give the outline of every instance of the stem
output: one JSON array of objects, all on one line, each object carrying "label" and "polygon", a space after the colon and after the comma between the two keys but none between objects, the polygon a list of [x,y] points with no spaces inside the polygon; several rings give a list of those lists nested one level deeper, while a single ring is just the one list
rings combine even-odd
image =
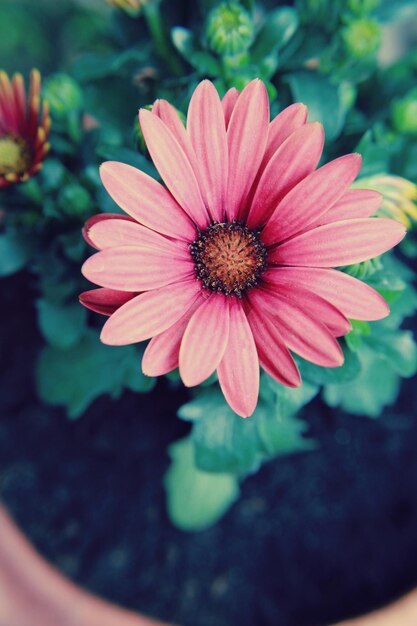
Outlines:
[{"label": "stem", "polygon": [[143,6],[143,11],[147,24],[149,30],[152,36],[157,52],[167,65],[170,70],[177,76],[183,75],[183,68],[181,63],[177,57],[170,43],[161,13],[159,1],[151,1]]}]

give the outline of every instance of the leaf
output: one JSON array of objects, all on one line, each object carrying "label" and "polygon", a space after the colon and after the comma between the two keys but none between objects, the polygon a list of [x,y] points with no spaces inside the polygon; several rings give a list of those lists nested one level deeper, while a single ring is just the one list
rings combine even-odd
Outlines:
[{"label": "leaf", "polygon": [[78,343],[65,350],[48,346],[41,352],[36,371],[36,383],[39,396],[44,402],[54,405],[62,405],[66,407],[68,416],[73,419],[79,417],[96,398],[103,394],[110,394],[114,399],[120,395],[124,387],[140,392],[147,392],[155,385],[155,379],[146,377],[141,373],[138,352],[133,346],[115,347],[106,346],[100,342],[96,332],[89,330]]},{"label": "leaf", "polygon": [[400,379],[396,371],[386,359],[376,354],[368,347],[364,346],[360,353],[362,369],[359,377],[352,382],[341,385],[327,385],[324,389],[323,397],[326,403],[333,408],[337,406],[350,413],[372,417],[378,417],[382,412],[385,406],[392,405],[395,401],[399,391]]},{"label": "leaf", "polygon": [[98,156],[106,160],[117,161],[133,166],[143,171],[154,178],[159,178],[159,175],[154,165],[141,154],[128,148],[110,145],[99,145],[96,150]]},{"label": "leaf", "polygon": [[269,460],[274,456],[309,449],[313,446],[311,441],[301,438],[306,425],[292,419],[294,413],[317,393],[317,388],[306,384],[303,390],[291,390],[280,386],[281,400],[273,389],[271,402],[260,401],[256,410],[250,418],[243,419],[235,414],[226,403],[220,391],[216,389],[207,389],[199,393],[196,398],[182,407],[179,412],[180,417],[194,421],[191,438],[195,447],[195,460],[198,468],[205,471],[218,471],[236,474],[243,476],[256,471],[262,463]]},{"label": "leaf", "polygon": [[318,121],[323,124],[327,140],[333,140],[337,138],[341,132],[345,121],[346,113],[346,108],[342,98],[342,90],[340,86],[332,84],[326,76],[310,71],[304,71],[295,72],[287,75],[286,80],[289,84],[295,101],[303,102],[309,108],[309,121]]},{"label": "leaf", "polygon": [[250,51],[252,60],[256,63],[262,62],[264,58],[272,54],[276,51],[284,47],[293,36],[299,25],[299,21],[297,12],[293,7],[283,6],[267,13],[264,23]]},{"label": "leaf", "polygon": [[83,55],[75,60],[72,66],[72,73],[75,79],[81,82],[86,82],[101,79],[120,72],[128,63],[134,66],[146,62],[146,52],[142,45],[141,49],[136,48],[132,48],[116,54],[109,53],[103,54],[93,52]]},{"label": "leaf", "polygon": [[377,141],[375,137],[375,131],[372,129],[368,129],[357,145],[355,151],[359,152],[362,156],[362,160],[361,177],[366,177],[384,172],[389,170],[390,155],[391,156],[389,148],[380,141]]},{"label": "leaf", "polygon": [[77,302],[69,304],[58,304],[44,298],[37,300],[38,318],[39,326],[42,333],[47,342],[53,347],[65,349],[70,347],[79,341],[86,329],[86,310]]},{"label": "leaf", "polygon": [[185,531],[201,531],[215,524],[238,498],[239,494],[239,482],[235,476],[223,473],[210,473],[202,471],[195,466],[193,445],[192,440],[188,437],[173,443],[169,448],[169,454],[172,460],[164,479],[164,485],[166,490],[168,514],[173,524],[178,528]]},{"label": "leaf", "polygon": [[366,342],[378,355],[387,359],[395,371],[401,376],[407,378],[412,377],[417,371],[417,346],[415,342],[411,331],[386,330],[373,334],[366,338]]},{"label": "leaf", "polygon": [[296,360],[303,380],[306,380],[317,385],[330,384],[341,384],[351,381],[357,377],[360,373],[361,365],[357,354],[344,345],[342,347],[344,355],[344,363],[341,367],[327,368],[319,366],[304,360],[299,357]]},{"label": "leaf", "polygon": [[207,51],[202,49],[199,43],[194,36],[191,30],[183,27],[174,27],[171,31],[171,38],[175,47],[184,59],[193,67],[198,71],[200,75],[220,76],[222,72],[220,64],[214,56]]},{"label": "leaf", "polygon": [[0,235],[0,276],[8,276],[13,274],[24,268],[30,258],[32,251],[32,246],[30,240],[24,235],[13,232],[7,232]]}]

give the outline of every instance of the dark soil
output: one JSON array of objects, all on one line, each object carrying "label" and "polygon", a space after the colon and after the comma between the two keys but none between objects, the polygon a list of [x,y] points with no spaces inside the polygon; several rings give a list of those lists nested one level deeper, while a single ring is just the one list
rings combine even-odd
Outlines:
[{"label": "dark soil", "polygon": [[0,327],[1,380],[0,409],[0,496],[41,553],[75,581],[108,598],[132,608],[186,626],[318,626],[375,608],[417,585],[417,423],[412,408],[416,393],[415,381],[405,381],[399,402],[378,421],[327,410],[318,402],[307,409],[312,434],[321,441],[321,450],[284,458],[267,465],[243,484],[241,499],[215,528],[198,534],[185,534],[172,528],[165,511],[162,476],[168,464],[166,445],[184,434],[186,426],[175,417],[176,407],[186,398],[185,392],[169,392],[162,381],[150,396],[127,394],[118,403],[102,397],[78,422],[68,422],[63,411],[42,405],[37,399],[33,381],[34,362],[41,341],[37,333],[27,276],[2,281],[2,323]]}]

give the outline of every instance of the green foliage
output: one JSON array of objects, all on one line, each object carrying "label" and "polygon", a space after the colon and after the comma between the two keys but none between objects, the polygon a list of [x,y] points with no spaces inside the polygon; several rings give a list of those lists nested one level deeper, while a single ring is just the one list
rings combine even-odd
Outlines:
[{"label": "green foliage", "polygon": [[217,522],[237,499],[239,495],[239,483],[237,477],[226,473],[212,473],[203,471],[197,467],[194,461],[194,451],[192,442],[188,437],[172,444],[168,451],[171,458],[171,464],[165,476],[164,482],[167,495],[167,503],[168,513],[172,522],[180,529],[186,531],[201,531],[211,526]]},{"label": "green foliage", "polygon": [[23,233],[19,233],[12,231],[10,231],[0,235],[0,277],[11,275],[25,267],[31,256],[32,250],[32,243],[27,235]]},{"label": "green foliage", "polygon": [[86,323],[87,319],[86,310],[80,306],[78,302],[68,304],[61,304],[42,298],[37,301],[38,317],[39,327],[46,341],[53,347],[61,349],[68,349],[79,341],[86,330]]},{"label": "green foliage", "polygon": [[140,356],[135,348],[131,346],[113,348],[100,343],[96,332],[89,330],[78,342],[65,349],[49,346],[42,350],[37,367],[36,374],[37,389],[40,397],[44,402],[54,405],[65,406],[69,417],[73,419],[79,417],[97,397],[103,394],[108,394],[114,399],[118,398],[124,388],[143,393],[148,391],[154,386],[155,380],[144,376],[140,369]]}]

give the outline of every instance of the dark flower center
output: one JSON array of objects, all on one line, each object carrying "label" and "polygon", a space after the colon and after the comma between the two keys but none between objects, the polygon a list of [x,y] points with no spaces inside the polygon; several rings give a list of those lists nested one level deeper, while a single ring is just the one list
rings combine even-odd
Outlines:
[{"label": "dark flower center", "polygon": [[20,137],[9,135],[0,137],[0,175],[15,174],[22,175],[29,169],[31,161],[31,155],[30,150],[26,142]]},{"label": "dark flower center", "polygon": [[199,237],[190,246],[191,255],[194,260],[196,275],[201,280],[203,287],[219,293],[241,297],[245,290],[256,285],[260,276],[265,270],[267,266],[267,250],[259,238],[259,233],[237,222],[230,223],[213,223],[206,230],[202,231]]}]

